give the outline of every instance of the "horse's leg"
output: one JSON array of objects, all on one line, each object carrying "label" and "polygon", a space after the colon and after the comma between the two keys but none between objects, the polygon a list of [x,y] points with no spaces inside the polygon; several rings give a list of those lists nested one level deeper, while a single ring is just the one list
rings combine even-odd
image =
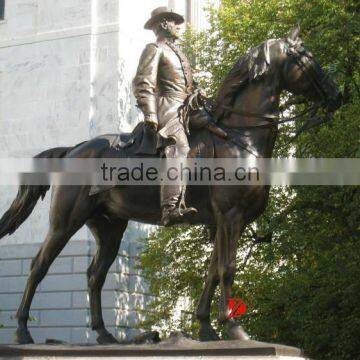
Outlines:
[{"label": "horse's leg", "polygon": [[20,306],[17,312],[18,326],[15,336],[15,341],[20,344],[26,344],[34,342],[27,327],[27,325],[31,303],[37,287],[38,285],[46,275],[49,268],[52,263],[61,251],[68,241],[70,237],[62,232],[50,228],[45,241],[37,255],[33,260],[31,264],[29,277],[28,278],[27,283]]},{"label": "horse's leg", "polygon": [[101,293],[106,277],[108,271],[117,256],[123,234],[127,226],[127,220],[115,220],[111,221],[104,217],[91,218],[87,223],[87,225],[96,239],[97,245],[97,252],[88,270],[88,284],[90,304],[91,314],[91,321],[92,329],[97,331],[98,335],[97,342],[100,344],[106,344],[117,343],[117,341],[113,335],[106,330],[102,316]]},{"label": "horse's leg", "polygon": [[218,258],[216,246],[216,233],[217,231],[215,227],[215,231],[212,231],[211,239],[214,244],[214,246],[212,254],[208,271],[208,274],[203,291],[201,295],[196,314],[198,319],[200,323],[200,327],[199,334],[200,341],[210,341],[221,340],[211,325],[210,319],[211,304],[216,287],[219,283],[218,268]]},{"label": "horse's leg", "polygon": [[85,224],[87,212],[91,209],[91,204],[82,196],[83,190],[79,187],[72,187],[65,191],[64,187],[59,187],[54,189],[50,217],[50,226],[45,240],[38,253],[32,262],[29,276],[20,306],[17,312],[18,326],[15,336],[15,340],[21,344],[33,343],[34,342],[28,329],[27,325],[31,303],[37,287],[47,273],[50,266],[62,250],[73,234]]},{"label": "horse's leg", "polygon": [[218,217],[219,222],[218,226],[223,226],[223,236],[217,241],[218,259],[218,268],[221,291],[219,309],[219,323],[225,325],[225,329],[231,339],[245,340],[249,340],[249,337],[240,325],[231,319],[228,318],[228,302],[232,294],[231,290],[233,283],[236,270],[236,257],[238,242],[245,225],[242,214],[235,206],[223,216]]}]

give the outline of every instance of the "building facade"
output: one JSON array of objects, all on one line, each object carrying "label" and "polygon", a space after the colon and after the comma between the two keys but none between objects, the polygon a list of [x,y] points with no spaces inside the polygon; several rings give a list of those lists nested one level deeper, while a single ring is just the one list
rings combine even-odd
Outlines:
[{"label": "building facade", "polygon": [[[142,28],[154,7],[169,5],[185,15],[195,28],[207,26],[203,9],[207,0],[83,0],[1,0],[0,5],[0,158],[20,157],[29,158],[46,149],[58,146],[70,146],[100,134],[131,130],[141,118],[132,95],[131,84],[141,52],[147,42],[153,41],[153,34]],[[89,327],[89,304],[87,294],[86,270],[94,254],[95,244],[88,230],[84,227],[72,239],[51,267],[48,275],[39,287],[32,306],[30,328],[36,342],[44,342],[48,337],[74,343],[85,342],[95,342],[95,335]],[[21,226],[16,233],[0,241],[0,325],[0,344],[12,343],[16,324],[14,317],[25,286],[31,260],[37,252],[46,234],[48,224],[49,194],[45,200],[39,203],[26,223]],[[151,296],[146,285],[134,264],[141,245],[138,239],[148,233],[148,227],[133,222],[125,234],[119,255],[109,273],[103,292],[104,319],[109,329],[119,337],[131,336],[135,332],[134,328],[141,316],[138,310],[145,307]],[[17,192],[16,187],[0,186],[0,214],[9,207]]]}]

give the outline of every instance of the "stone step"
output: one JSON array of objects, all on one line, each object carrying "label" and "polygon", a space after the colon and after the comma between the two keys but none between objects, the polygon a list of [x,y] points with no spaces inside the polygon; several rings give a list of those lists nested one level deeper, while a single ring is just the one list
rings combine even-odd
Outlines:
[{"label": "stone step", "polygon": [[261,360],[260,359],[268,360],[272,359],[295,360],[305,359],[301,350],[296,348],[282,345],[265,343],[254,341],[230,341],[202,342],[191,340],[187,340],[177,343],[162,342],[152,345],[109,345],[105,346],[95,345],[86,346],[56,345],[50,345],[0,346],[0,360],[11,358],[14,359],[44,359],[50,356],[54,359],[84,359],[84,357],[90,357],[93,359],[108,359],[116,357],[122,359],[158,359],[172,359],[175,357],[186,359],[214,359],[215,355],[217,359]]}]

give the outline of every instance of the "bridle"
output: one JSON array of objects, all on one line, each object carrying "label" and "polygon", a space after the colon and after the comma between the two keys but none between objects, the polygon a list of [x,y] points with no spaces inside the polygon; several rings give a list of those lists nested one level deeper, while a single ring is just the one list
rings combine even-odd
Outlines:
[{"label": "bridle", "polygon": [[[234,107],[223,105],[219,106],[228,113],[233,113],[242,116],[251,117],[264,120],[265,123],[259,124],[240,125],[235,128],[220,126],[231,130],[242,129],[273,128],[281,124],[305,119],[306,115],[310,114],[310,116],[301,128],[291,139],[287,144],[293,141],[305,131],[306,131],[331,121],[332,117],[332,113],[328,111],[321,117],[317,115],[318,110],[328,103],[328,98],[327,93],[324,87],[325,83],[329,80],[329,75],[324,74],[320,80],[313,66],[310,66],[310,57],[312,57],[305,49],[300,41],[293,41],[290,39],[286,39],[285,43],[287,55],[292,57],[307,78],[309,80],[320,96],[321,100],[317,102],[303,111],[296,115],[288,117],[281,116],[272,114],[254,113],[241,110]],[[237,144],[253,155],[257,156],[249,146],[248,144],[242,143],[239,139],[235,139]],[[283,112],[286,108],[282,110]]]},{"label": "bridle", "polygon": [[293,41],[288,38],[285,42],[287,47],[286,49],[288,56],[292,56],[294,60],[317,91],[321,98],[320,104],[324,105],[328,102],[328,98],[327,93],[324,87],[325,82],[329,80],[329,74],[323,73],[320,81],[319,76],[313,66],[309,66],[310,62],[310,59],[314,59],[313,58],[312,54],[307,51],[304,47],[302,41]]},{"label": "bridle", "polygon": [[[253,113],[237,109],[236,108],[224,105],[220,105],[222,109],[226,110],[228,112],[243,116],[258,118],[268,122],[267,124],[255,124],[240,126],[240,128],[246,128],[269,127],[293,121],[302,119],[309,113],[313,113],[325,105],[328,101],[327,93],[324,88],[324,84],[328,79],[330,75],[326,74],[319,81],[317,74],[314,73],[314,69],[312,66],[308,66],[310,56],[308,52],[303,48],[302,44],[298,44],[294,42],[291,44],[288,38],[285,43],[287,47],[286,50],[288,55],[293,57],[297,64],[317,91],[321,98],[321,100],[295,116],[288,117],[284,117],[272,114]],[[298,47],[294,48],[296,44]],[[306,61],[303,60],[305,56]]]}]

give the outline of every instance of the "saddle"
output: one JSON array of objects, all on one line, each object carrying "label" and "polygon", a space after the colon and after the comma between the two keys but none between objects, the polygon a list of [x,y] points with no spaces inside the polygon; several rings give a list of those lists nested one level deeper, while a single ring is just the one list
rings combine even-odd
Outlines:
[{"label": "saddle", "polygon": [[[107,134],[99,136],[92,140],[102,144],[102,149],[98,152],[97,157],[110,158],[156,158],[162,156],[162,150],[165,146],[173,144],[173,140],[169,139],[165,139],[160,136],[146,127],[144,122],[140,122],[131,133]],[[190,149],[188,156],[190,158],[213,158],[215,154],[214,145],[214,138],[208,130],[204,129],[192,130],[190,136],[188,137]],[[104,185],[98,186],[96,185],[91,187],[89,195],[93,195],[108,190],[114,187],[113,185]]]},{"label": "saddle", "polygon": [[[173,139],[165,139],[158,134],[146,127],[144,122],[140,122],[131,133],[109,134],[99,136],[97,139],[108,140],[109,148],[104,150],[103,157],[110,151],[112,156],[109,157],[134,157],[161,157],[161,150],[166,146],[174,144]],[[192,130],[190,136],[188,137],[190,149],[188,157],[191,158],[210,158],[214,157],[214,146],[213,137],[207,129],[199,129],[197,130]]]}]

